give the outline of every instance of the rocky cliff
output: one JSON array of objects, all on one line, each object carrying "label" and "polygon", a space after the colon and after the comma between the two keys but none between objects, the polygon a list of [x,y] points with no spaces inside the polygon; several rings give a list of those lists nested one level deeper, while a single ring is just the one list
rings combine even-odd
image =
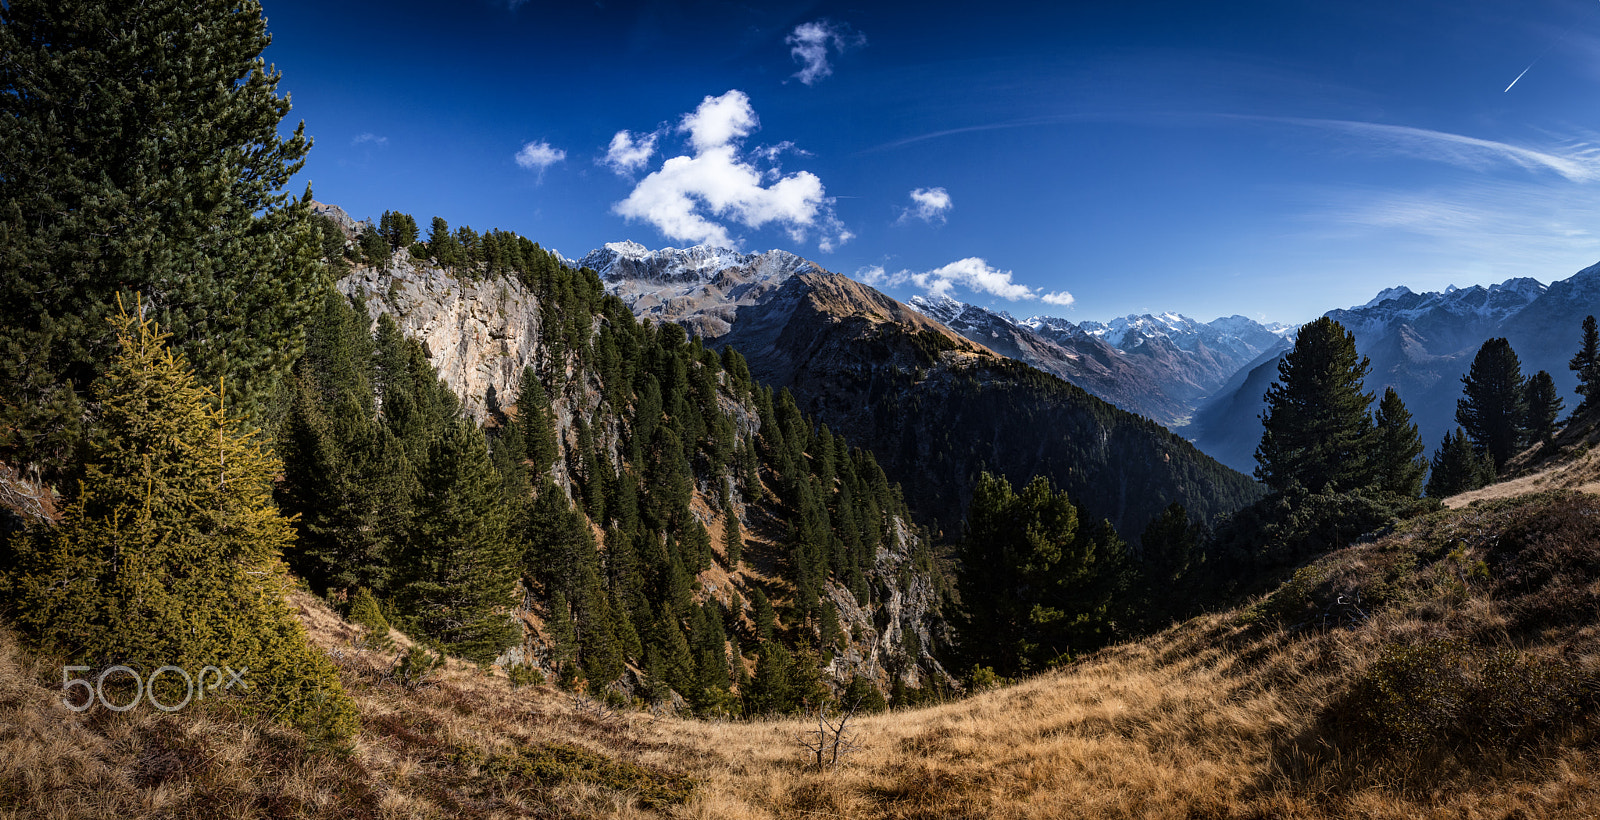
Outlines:
[{"label": "rocky cliff", "polygon": [[[552,476],[574,495],[580,420],[615,469],[625,469],[624,444],[634,423],[632,407],[612,407],[607,396],[614,396],[596,370],[584,366],[576,355],[554,353],[544,308],[536,294],[516,278],[492,277],[479,280],[455,276],[427,262],[411,259],[402,249],[387,269],[360,266],[337,282],[341,293],[363,299],[372,318],[389,313],[405,334],[422,342],[441,379],[461,398],[465,410],[480,421],[492,421],[498,408],[514,408],[523,367],[559,372],[561,388],[551,396],[562,452]],[[847,644],[827,668],[842,681],[857,671],[875,674],[886,687],[892,673],[913,687],[928,683],[928,675],[951,683],[935,654],[950,641],[942,617],[943,595],[926,543],[905,521],[895,521],[892,534],[867,572],[870,587],[884,592],[863,605],[837,579],[825,581],[823,594],[835,603]],[[741,571],[730,574],[716,566],[699,575],[700,597],[730,603],[735,592],[747,603],[758,585],[775,597],[783,594],[782,573],[769,570],[788,559],[780,548],[787,513],[768,491],[755,498],[742,498],[734,482],[731,497],[754,559]],[[759,434],[761,421],[747,394],[738,394],[723,383],[717,401],[733,423],[740,441]],[[697,474],[691,513],[709,530],[720,532],[720,515],[713,511],[724,481],[719,475]],[[504,659],[539,661],[549,650],[536,636],[532,643]],[[524,613],[537,637],[539,625],[531,610]],[[597,329],[604,319],[597,314],[586,323]]]}]

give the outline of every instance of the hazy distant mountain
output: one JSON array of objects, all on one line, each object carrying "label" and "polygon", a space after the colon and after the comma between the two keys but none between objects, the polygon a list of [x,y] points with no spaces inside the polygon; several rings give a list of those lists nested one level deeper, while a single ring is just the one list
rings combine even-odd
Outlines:
[{"label": "hazy distant mountain", "polygon": [[[1572,390],[1576,382],[1566,364],[1578,346],[1582,317],[1600,312],[1600,264],[1546,287],[1532,278],[1516,278],[1490,287],[1448,288],[1442,292],[1416,293],[1402,286],[1386,289],[1365,305],[1327,312],[1354,334],[1359,352],[1371,359],[1372,370],[1365,387],[1378,395],[1389,385],[1396,388],[1415,417],[1430,453],[1448,429],[1453,429],[1456,400],[1461,397],[1461,381],[1484,340],[1506,336],[1519,356],[1524,376],[1546,369],[1554,378],[1570,409],[1577,402]],[[1262,395],[1276,377],[1275,360],[1262,363],[1200,410],[1191,429],[1196,445],[1237,470],[1254,469],[1253,449],[1259,441]]]}]

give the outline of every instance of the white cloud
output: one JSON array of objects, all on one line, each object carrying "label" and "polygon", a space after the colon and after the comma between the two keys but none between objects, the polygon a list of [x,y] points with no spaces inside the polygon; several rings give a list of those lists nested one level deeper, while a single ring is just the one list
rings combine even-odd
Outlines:
[{"label": "white cloud", "polygon": [[1044,294],[1040,298],[1044,303],[1063,307],[1072,305],[1076,300],[1069,292],[1063,291],[1059,291]]},{"label": "white cloud", "polygon": [[852,30],[848,26],[823,20],[800,24],[786,38],[786,43],[791,46],[791,56],[802,64],[801,70],[792,76],[809,86],[832,74],[832,68],[829,62],[829,47],[841,54],[849,48],[863,46],[866,42],[865,36]]},{"label": "white cloud", "polygon": [[736,248],[737,242],[721,219],[754,229],[773,224],[785,230],[793,241],[802,243],[813,230],[818,233],[818,248],[827,253],[853,238],[834,214],[822,182],[815,174],[803,171],[785,176],[764,172],[754,164],[755,159],[773,160],[781,152],[795,150],[788,142],[742,155],[740,142],[760,125],[746,94],[733,89],[719,97],[706,97],[694,112],[684,116],[677,131],[687,133],[694,153],[667,158],[660,168],[639,181],[628,197],[612,206],[614,212],[628,219],[643,219],[674,240]]},{"label": "white cloud", "polygon": [[658,135],[654,133],[646,134],[636,138],[628,130],[621,130],[614,135],[608,148],[607,154],[602,163],[620,175],[628,175],[644,168],[655,153]]},{"label": "white cloud", "polygon": [[[1013,272],[996,269],[981,258],[968,257],[927,272],[913,272],[905,270],[889,274],[882,266],[871,266],[858,270],[856,275],[859,280],[874,287],[912,285],[935,297],[948,297],[958,285],[974,292],[987,294],[1013,301],[1028,301],[1041,298],[1035,289],[1013,281]],[[1045,294],[1044,300],[1050,304],[1063,305],[1072,303],[1071,295],[1064,292]]]},{"label": "white cloud", "polygon": [[742,139],[760,125],[748,96],[735,88],[718,97],[706,96],[694,112],[684,115],[679,130],[688,133],[693,147],[699,152],[725,146],[732,142]]},{"label": "white cloud", "polygon": [[389,139],[385,136],[381,136],[368,132],[355,136],[351,141],[351,146],[356,146],[369,143],[381,147],[385,146]]},{"label": "white cloud", "polygon": [[552,147],[548,142],[540,141],[532,141],[525,144],[515,155],[515,161],[519,167],[538,173],[541,178],[544,171],[551,166],[565,160],[567,154],[564,150]]},{"label": "white cloud", "polygon": [[946,189],[940,187],[915,189],[908,193],[914,205],[903,210],[896,224],[904,224],[915,218],[930,223],[937,221],[943,223],[946,218],[946,214],[953,206],[952,200]]}]

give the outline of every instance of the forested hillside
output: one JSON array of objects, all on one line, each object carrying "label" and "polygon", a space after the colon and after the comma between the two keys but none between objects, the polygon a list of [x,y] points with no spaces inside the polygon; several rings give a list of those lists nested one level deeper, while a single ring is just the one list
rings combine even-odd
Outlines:
[{"label": "forested hillside", "polygon": [[991,470],[1020,485],[1042,475],[1067,492],[1095,520],[1108,520],[1124,535],[1136,535],[1169,504],[1179,503],[1204,522],[1247,505],[1261,494],[1253,482],[1197,451],[1192,445],[1153,422],[1118,409],[1079,388],[1022,363],[994,355],[872,289],[835,274],[797,274],[760,305],[742,308],[732,331],[717,341],[748,353],[752,372],[792,390],[802,408],[856,439],[870,441],[891,476],[901,479],[914,510],[924,510],[954,538],[981,471]]},{"label": "forested hillside", "polygon": [[[466,229],[406,249],[404,233],[384,239],[390,254],[373,254],[369,238],[360,268],[341,281],[354,300],[330,292],[311,332],[281,436],[287,474],[279,499],[301,519],[302,538],[289,563],[320,591],[371,589],[409,633],[431,636],[456,655],[530,667],[623,698],[665,699],[673,690],[706,712],[784,710],[820,696],[818,674],[843,686],[857,677],[888,690],[946,679],[936,659],[941,581],[901,499],[871,455],[802,416],[787,393],[756,385],[737,351],[711,352],[676,326],[639,323],[590,271],[574,271],[525,238],[494,230],[476,238]],[[461,381],[462,393],[484,397],[482,433],[432,362],[463,372],[456,348],[438,350],[400,330],[423,312],[474,288],[534,309],[534,315],[506,314],[522,366],[514,385]],[[499,612],[513,612],[530,630],[527,642]],[[433,326],[434,343],[460,331]]]}]

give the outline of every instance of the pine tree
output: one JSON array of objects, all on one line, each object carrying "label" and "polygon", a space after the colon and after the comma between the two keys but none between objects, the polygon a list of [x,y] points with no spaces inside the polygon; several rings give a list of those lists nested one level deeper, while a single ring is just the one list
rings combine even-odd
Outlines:
[{"label": "pine tree", "polygon": [[1374,417],[1372,446],[1370,452],[1377,487],[1383,491],[1414,498],[1421,495],[1424,477],[1428,468],[1428,461],[1423,455],[1425,448],[1419,437],[1417,427],[1411,420],[1412,416],[1395,390],[1390,386],[1385,391]]},{"label": "pine tree", "polygon": [[1371,421],[1367,411],[1373,395],[1362,392],[1363,380],[1371,367],[1366,357],[1358,357],[1354,337],[1337,322],[1325,316],[1300,328],[1293,349],[1278,363],[1279,379],[1265,394],[1266,409],[1262,416],[1264,431],[1257,453],[1256,477],[1278,492],[1297,486],[1312,492],[1352,490],[1369,484],[1372,472],[1365,452]]},{"label": "pine tree", "polygon": [[389,634],[391,626],[383,614],[377,600],[369,588],[361,587],[351,601],[349,612],[350,621],[365,628],[364,643],[367,648],[382,652],[389,652],[395,646]]},{"label": "pine tree", "polygon": [[794,711],[798,706],[793,680],[794,662],[789,652],[781,644],[770,643],[763,646],[757,661],[755,672],[751,679],[743,698],[745,715],[752,717],[757,717],[770,714],[784,714]]},{"label": "pine tree", "polygon": [[291,106],[275,92],[279,77],[259,57],[269,41],[258,2],[215,0],[18,0],[0,5],[0,245],[0,396],[0,459],[13,465],[36,464],[56,478],[80,439],[81,401],[117,348],[111,322],[119,293],[131,308],[139,297],[206,385],[223,376],[234,415],[254,417],[277,390],[302,346],[302,328],[325,284],[320,233],[311,220],[309,192],[297,201],[282,193],[310,146],[301,126],[285,140],[277,129]]},{"label": "pine tree", "polygon": [[459,248],[446,220],[438,216],[432,218],[428,243],[430,256],[441,266],[453,271],[459,263]]},{"label": "pine tree", "polygon": [[723,542],[725,557],[729,571],[737,572],[742,559],[743,537],[736,509],[730,504],[725,515]]},{"label": "pine tree", "polygon": [[1569,362],[1569,368],[1576,372],[1578,380],[1577,393],[1582,399],[1573,412],[1574,417],[1581,415],[1600,402],[1600,333],[1594,315],[1589,315],[1582,321],[1582,338],[1579,350]]},{"label": "pine tree", "polygon": [[[183,357],[170,351],[153,321],[119,316],[118,351],[96,389],[100,424],[77,495],[55,530],[39,530],[14,569],[18,622],[35,640],[73,662],[93,666],[120,664],[147,671],[172,664],[194,675],[208,665],[248,671],[243,703],[262,714],[273,715],[329,739],[347,736],[356,728],[356,713],[328,659],[307,645],[304,632],[284,601],[289,587],[278,562],[294,531],[272,503],[271,484],[279,468],[269,451],[199,383]],[[183,699],[177,676],[168,675],[157,689],[164,704]]]},{"label": "pine tree", "polygon": [[448,652],[476,662],[488,662],[519,640],[519,628],[509,615],[518,573],[513,549],[507,539],[507,519],[501,482],[490,463],[483,434],[465,420],[457,420],[432,449],[408,534],[401,600],[424,634],[440,642]]},{"label": "pine tree", "polygon": [[1462,378],[1464,396],[1457,403],[1456,419],[1470,438],[1476,451],[1488,454],[1496,473],[1527,441],[1527,397],[1525,380],[1520,371],[1520,363],[1508,340],[1502,337],[1488,340],[1480,348],[1467,375]]},{"label": "pine tree", "polygon": [[761,642],[766,643],[773,640],[776,623],[775,613],[768,598],[762,589],[758,587],[754,591],[752,597],[752,617],[756,635]]},{"label": "pine tree", "polygon": [[1199,526],[1192,522],[1182,504],[1173,503],[1147,525],[1140,539],[1140,582],[1144,595],[1142,614],[1152,626],[1164,626],[1164,621],[1183,612],[1187,606],[1185,584],[1201,555],[1200,548],[1201,534]]},{"label": "pine tree", "polygon": [[983,472],[975,486],[961,546],[961,596],[966,615],[961,629],[970,659],[1009,676],[1044,667],[1066,653],[1098,647],[1110,638],[1120,602],[1131,580],[1125,546],[1107,524],[1082,526],[1078,508],[1043,477],[1036,478],[1018,495],[1006,479]]},{"label": "pine tree", "polygon": [[546,626],[549,644],[549,667],[563,687],[570,688],[580,670],[578,662],[578,638],[567,597],[561,591],[556,591],[551,598]]},{"label": "pine tree", "polygon": [[1429,498],[1443,498],[1485,486],[1493,477],[1493,466],[1487,454],[1476,452],[1463,429],[1459,427],[1452,433],[1448,431],[1432,459],[1431,473],[1425,489]]},{"label": "pine tree", "polygon": [[515,423],[520,429],[528,462],[534,476],[541,476],[550,470],[559,454],[555,423],[551,403],[537,374],[532,367],[525,367],[520,381],[518,398],[516,404],[517,415]]},{"label": "pine tree", "polygon": [[1540,370],[1528,380],[1526,389],[1527,397],[1529,436],[1535,441],[1548,445],[1553,442],[1557,426],[1557,420],[1564,404],[1558,393],[1552,377],[1547,371]]}]

